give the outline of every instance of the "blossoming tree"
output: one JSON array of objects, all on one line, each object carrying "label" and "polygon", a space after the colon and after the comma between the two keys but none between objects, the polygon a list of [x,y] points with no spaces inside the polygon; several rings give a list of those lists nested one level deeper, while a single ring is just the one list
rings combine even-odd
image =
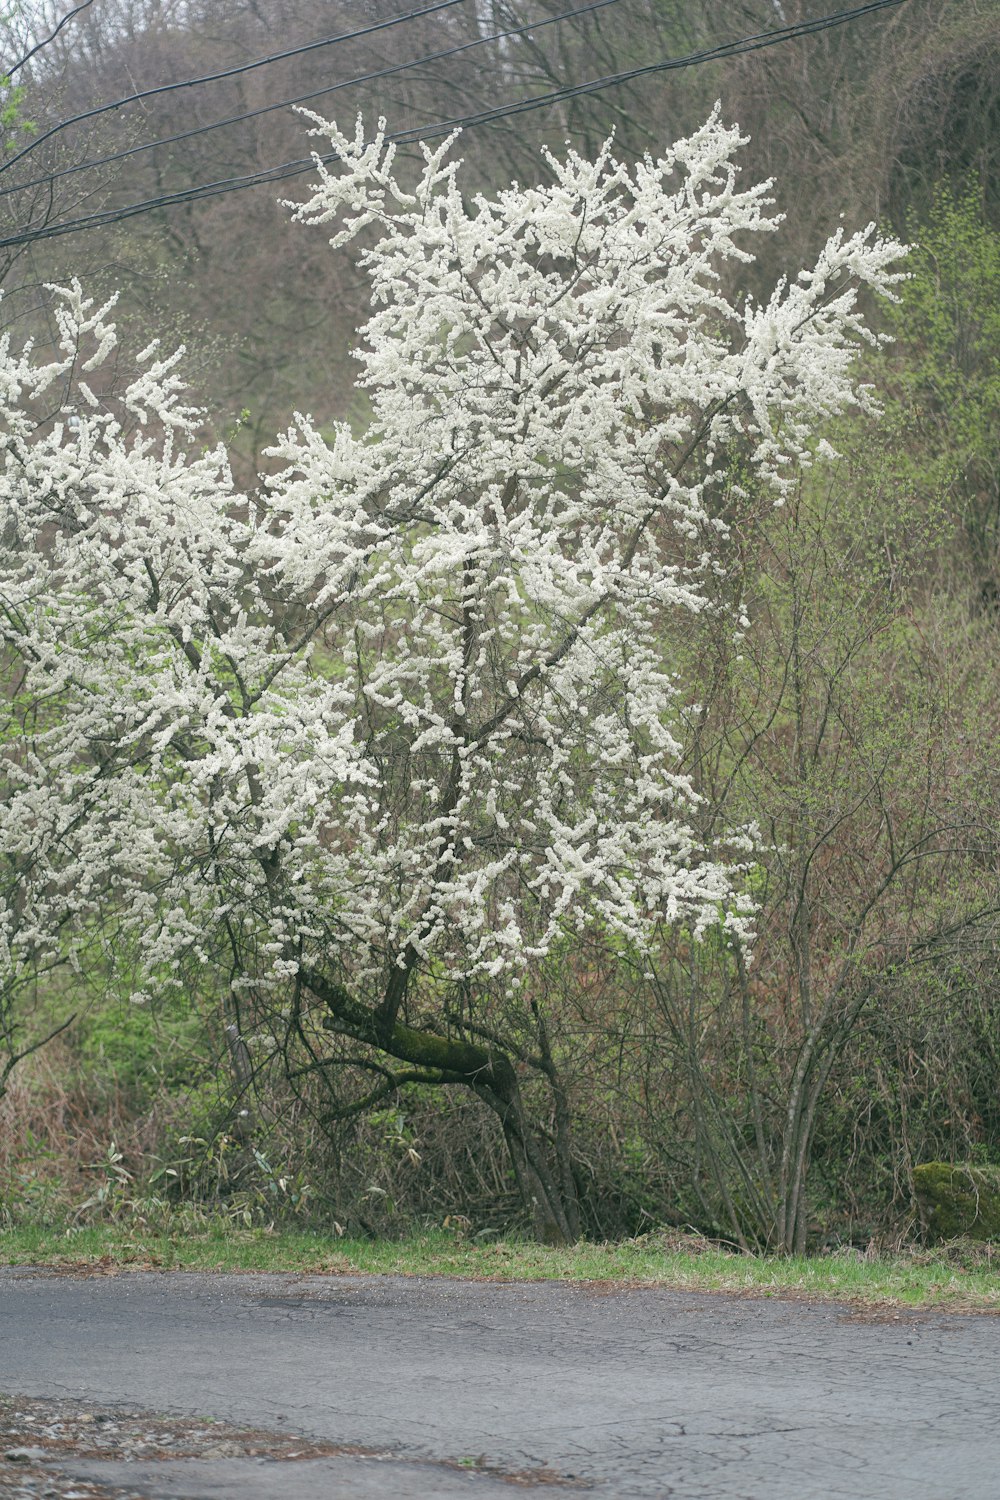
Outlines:
[{"label": "blossoming tree", "polygon": [[329,437],[301,416],[273,449],[277,473],[256,496],[235,494],[223,451],[204,452],[172,359],[149,347],[119,399],[101,395],[116,346],[110,316],[74,287],[61,294],[57,354],[1,347],[0,622],[10,678],[3,709],[2,956],[9,998],[29,974],[95,953],[143,999],[184,982],[190,961],[223,969],[234,1007],[248,991],[305,1044],[319,1070],[349,1056],[370,1072],[372,1101],[415,1081],[470,1087],[501,1119],[520,1187],[542,1234],[567,1237],[578,1227],[570,1163],[553,1155],[521,1104],[521,1065],[555,1076],[555,1054],[531,975],[583,934],[650,965],[663,924],[683,923],[694,933],[747,921],[731,849],[701,847],[691,825],[695,794],[681,771],[670,663],[662,660],[662,622],[672,611],[699,611],[721,524],[712,518],[712,488],[723,450],[737,441],[760,482],[780,497],[790,470],[811,458],[817,424],[856,399],[850,359],[863,329],[857,289],[888,290],[900,247],[866,233],[832,238],[815,264],[763,305],[726,299],[725,264],[750,260],[753,235],[775,229],[765,185],[740,187],[733,159],[740,137],[715,114],[693,137],[629,168],[606,145],[595,160],[546,156],[547,185],[464,200],[449,145],[424,150],[422,172],[397,177],[392,146],[313,121],[331,151],[296,219],[333,227],[335,248],[361,234],[373,302],[359,356],[372,419],[361,437],[344,424]]}]

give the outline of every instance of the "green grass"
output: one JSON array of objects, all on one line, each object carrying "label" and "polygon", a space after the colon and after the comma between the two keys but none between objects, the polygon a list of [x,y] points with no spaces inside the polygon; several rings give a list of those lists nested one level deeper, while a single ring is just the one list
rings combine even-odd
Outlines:
[{"label": "green grass", "polygon": [[864,1307],[946,1308],[954,1310],[1000,1311],[1000,1250],[994,1259],[991,1248],[963,1242],[936,1250],[872,1258],[842,1254],[814,1257],[776,1257],[735,1253],[694,1237],[661,1236],[608,1244],[584,1244],[562,1249],[513,1240],[477,1244],[440,1230],[398,1242],[355,1241],[315,1232],[242,1229],[208,1223],[200,1228],[184,1227],[175,1231],[109,1226],[62,1229],[25,1228],[0,1233],[0,1264],[50,1266],[109,1274],[122,1269],[391,1274],[459,1277],[488,1280],[547,1280],[614,1283],[758,1296],[842,1300]]}]

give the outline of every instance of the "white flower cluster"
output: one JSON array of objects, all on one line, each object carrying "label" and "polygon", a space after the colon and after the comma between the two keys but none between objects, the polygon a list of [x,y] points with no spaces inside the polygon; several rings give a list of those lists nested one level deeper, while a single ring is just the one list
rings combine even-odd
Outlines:
[{"label": "white flower cluster", "polygon": [[373,418],[363,438],[341,426],[329,440],[302,416],[273,450],[281,470],[261,498],[236,494],[222,452],[203,453],[171,361],[150,347],[123,396],[107,390],[116,334],[76,286],[60,295],[60,356],[46,363],[0,344],[0,629],[10,680],[3,707],[0,954],[9,974],[96,941],[133,969],[138,994],[171,981],[188,955],[207,961],[222,943],[243,966],[236,980],[283,984],[301,963],[338,965],[361,986],[418,963],[449,979],[510,975],[579,930],[604,931],[614,943],[647,946],[662,923],[742,922],[731,868],[691,833],[694,792],[679,770],[672,679],[661,649],[665,613],[702,608],[701,573],[712,564],[708,504],[715,455],[736,439],[776,497],[808,454],[817,423],[857,398],[849,360],[863,329],[856,289],[891,290],[900,246],[865,234],[831,239],[815,267],[762,306],[732,304],[722,292],[725,262],[749,260],[746,239],[774,228],[765,185],[740,189],[733,158],[741,139],[716,114],[690,139],[630,169],[612,155],[548,157],[549,185],[464,202],[448,146],[430,152],[414,187],[396,180],[391,146],[315,122],[340,158],[296,217],[336,227],[335,245],[365,229],[373,308],[360,355]]}]

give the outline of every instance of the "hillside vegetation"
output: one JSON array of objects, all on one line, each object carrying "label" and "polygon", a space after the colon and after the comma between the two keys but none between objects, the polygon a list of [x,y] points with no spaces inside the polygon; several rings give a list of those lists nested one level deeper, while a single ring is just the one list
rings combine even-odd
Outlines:
[{"label": "hillside vegetation", "polygon": [[[702,128],[714,106],[749,139],[739,152],[739,190],[771,177],[781,229],[755,238],[752,258],[712,260],[718,296],[743,314],[815,261],[838,224],[847,238],[869,224],[912,245],[895,299],[861,286],[856,376],[877,400],[830,402],[782,468],[779,501],[750,416],[697,451],[699,511],[687,534],[653,526],[660,563],[698,592],[697,608],[635,595],[616,642],[630,661],[587,684],[590,718],[578,734],[547,698],[489,764],[544,780],[558,724],[571,797],[605,796],[585,735],[616,723],[645,771],[658,730],[615,688],[638,674],[654,629],[685,831],[729,871],[753,923],[710,924],[691,895],[639,962],[617,908],[537,935],[514,990],[400,940],[400,966],[417,975],[394,1013],[396,1052],[330,976],[276,994],[259,935],[191,953],[133,1003],[144,955],[121,938],[121,885],[95,897],[84,944],[54,925],[45,957],[9,983],[0,1000],[0,1228],[163,1226],[179,1213],[241,1229],[279,1224],[379,1239],[442,1226],[473,1240],[532,1226],[544,1238],[604,1241],[687,1227],[737,1247],[787,1253],[904,1244],[933,1232],[914,1189],[921,1163],[1000,1168],[1000,175],[1000,3],[919,0],[782,44],[667,72],[642,69],[774,28],[774,4],[623,0],[564,19],[557,0],[457,4],[390,26],[406,8],[303,0],[108,0],[62,28],[5,89],[4,326],[14,348],[33,338],[37,360],[56,357],[59,286],[76,279],[99,301],[118,289],[119,348],[93,375],[100,410],[119,411],[134,356],[154,339],[186,349],[178,367],[202,404],[190,452],[228,445],[235,479],[234,529],[263,494],[293,495],[285,471],[297,412],[340,454],[379,451],[401,494],[412,452],[387,446],[396,410],[356,358],[377,231],[369,224],[332,252],[310,174],[118,217],[127,207],[309,156],[308,121],[273,102],[300,98],[345,129],[411,131],[632,70],[620,84],[470,127],[458,142],[464,208],[515,183],[550,186],[565,143],[591,161],[613,131],[615,157],[631,165]],[[302,691],[360,695],[408,629],[403,606],[378,606],[379,639],[319,632],[301,664]],[[11,790],[43,738],[58,738],[61,699],[22,696],[21,619],[6,598],[4,748]],[[385,690],[369,717],[384,782],[384,848],[408,817],[423,753]],[[511,654],[543,636],[554,662],[568,599],[588,627],[582,594],[523,600],[482,672],[502,709]],[[595,522],[575,500],[599,487],[581,454],[558,436],[530,456],[574,539]],[[343,32],[345,42],[99,115],[94,106]],[[317,564],[282,595],[272,641],[296,639],[329,580]],[[0,888],[13,932],[35,877],[20,828],[10,832]],[[616,454],[639,449],[664,412],[651,395],[608,427]],[[52,32],[63,10],[37,5],[5,22],[10,60]],[[438,703],[448,665],[421,664],[421,701]],[[397,153],[398,180],[412,188],[423,160],[411,140]],[[642,825],[623,775],[603,804]],[[816,0],[782,6],[786,25],[826,13]],[[508,918],[501,885],[482,898],[499,932]],[[467,355],[439,334],[434,374]],[[558,252],[541,243],[532,271],[557,276]],[[64,398],[53,388],[36,430],[48,433]],[[111,765],[94,736],[76,768]],[[60,223],[91,214],[113,221],[54,235]],[[358,857],[370,830],[356,823],[344,843]],[[456,1047],[421,1059],[430,1036]],[[136,663],[121,647],[120,681]]]}]

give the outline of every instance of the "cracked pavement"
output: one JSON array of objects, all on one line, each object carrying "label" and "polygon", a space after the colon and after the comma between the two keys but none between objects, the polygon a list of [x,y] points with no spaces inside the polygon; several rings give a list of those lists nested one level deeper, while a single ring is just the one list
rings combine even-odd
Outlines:
[{"label": "cracked pavement", "polygon": [[[843,1306],[598,1284],[488,1283],[396,1277],[127,1273],[93,1278],[17,1268],[0,1272],[0,1391],[63,1408],[59,1453],[32,1459],[42,1479],[26,1489],[25,1461],[0,1459],[0,1496],[66,1496],[75,1482],[80,1493],[180,1500],[357,1500],[507,1495],[536,1486],[565,1497],[598,1496],[674,1500],[992,1500],[1000,1493],[1000,1326],[993,1317],[896,1312],[870,1320]],[[238,1433],[209,1452],[164,1433],[167,1446],[96,1453],[65,1438],[67,1416],[83,1403],[105,1423],[188,1423],[207,1416]]]}]

